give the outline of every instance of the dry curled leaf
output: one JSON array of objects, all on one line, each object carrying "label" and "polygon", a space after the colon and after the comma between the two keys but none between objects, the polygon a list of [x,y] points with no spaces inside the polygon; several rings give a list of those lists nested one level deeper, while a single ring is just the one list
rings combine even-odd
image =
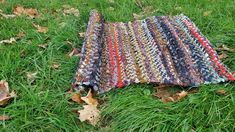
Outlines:
[{"label": "dry curled leaf", "polygon": [[2,106],[6,105],[9,101],[11,99],[14,97],[16,97],[16,95],[14,91],[13,90],[10,94],[8,82],[4,81],[6,80],[1,80],[0,83],[0,106]]},{"label": "dry curled leaf", "polygon": [[78,93],[71,93],[72,95],[71,99],[73,100],[71,101],[78,102],[76,103],[81,104],[85,102],[81,99],[81,95],[79,91]]},{"label": "dry curled leaf", "polygon": [[48,28],[46,27],[41,26],[37,24],[33,23],[33,25],[36,29],[37,27],[37,32],[42,33],[47,33],[48,32]]},{"label": "dry curled leaf", "polygon": [[216,49],[219,51],[227,51],[231,52],[235,51],[235,49],[230,48],[223,44],[221,45]]},{"label": "dry curled leaf", "polygon": [[23,32],[19,32],[17,35],[18,38],[23,38],[25,35],[25,33]]},{"label": "dry curled leaf", "polygon": [[17,16],[13,14],[4,14],[2,10],[0,8],[0,16],[1,16],[7,19],[9,18],[13,18]]},{"label": "dry curled leaf", "polygon": [[78,111],[80,115],[79,116],[80,121],[88,121],[94,126],[97,124],[100,119],[100,112],[97,108],[96,106],[92,105],[86,105],[82,106],[85,108],[82,110],[80,110]]},{"label": "dry curled leaf", "polygon": [[47,43],[43,44],[39,44],[38,47],[45,49],[49,46],[48,45]]},{"label": "dry curled leaf", "polygon": [[222,89],[218,90],[215,92],[220,95],[225,95],[226,93],[226,91]]},{"label": "dry curled leaf", "polygon": [[176,93],[177,100],[179,100],[187,96],[188,92],[184,91],[179,92],[181,93]]},{"label": "dry curled leaf", "polygon": [[34,82],[37,77],[37,72],[28,72],[26,73],[27,79],[30,83]]},{"label": "dry curled leaf", "polygon": [[89,105],[92,105],[97,106],[98,105],[98,101],[97,100],[93,98],[93,95],[91,89],[90,89],[87,95],[88,96],[82,97],[80,98]]},{"label": "dry curled leaf", "polygon": [[65,16],[68,15],[73,15],[77,17],[81,16],[80,15],[80,13],[78,9],[70,7],[71,6],[66,5],[62,6],[64,7],[63,12],[63,13]]},{"label": "dry curled leaf", "polygon": [[25,8],[21,6],[17,5],[19,6],[14,7],[13,9],[13,13],[18,16],[25,15],[31,17],[29,18],[34,18],[38,16],[39,14],[37,10],[38,9],[29,8]]},{"label": "dry curled leaf", "polygon": [[5,3],[5,0],[0,0],[0,3]]},{"label": "dry curled leaf", "polygon": [[4,121],[12,119],[9,117],[10,116],[5,115],[0,115],[0,121]]},{"label": "dry curled leaf", "polygon": [[57,64],[55,63],[50,66],[54,69],[58,69],[60,66],[60,64]]},{"label": "dry curled leaf", "polygon": [[11,44],[16,42],[16,38],[12,37],[12,38],[4,40],[2,40],[1,39],[0,44]]},{"label": "dry curled leaf", "polygon": [[229,56],[225,53],[223,53],[219,55],[218,58],[222,60],[223,59],[227,58]]},{"label": "dry curled leaf", "polygon": [[81,32],[80,34],[79,32],[79,37],[84,38],[85,36],[85,32]]},{"label": "dry curled leaf", "polygon": [[81,55],[80,51],[76,48],[72,48],[74,49],[68,54],[69,57],[76,56],[80,57]]},{"label": "dry curled leaf", "polygon": [[166,85],[161,85],[157,87],[154,88],[158,91],[156,92],[154,96],[155,96],[161,99],[163,103],[174,102],[176,102],[187,96],[188,92],[184,91],[174,91],[174,92],[170,90],[170,86]]}]

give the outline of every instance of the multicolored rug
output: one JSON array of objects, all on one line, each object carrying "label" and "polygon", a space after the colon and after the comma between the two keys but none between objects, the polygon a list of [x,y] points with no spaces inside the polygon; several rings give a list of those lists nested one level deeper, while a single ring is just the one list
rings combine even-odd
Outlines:
[{"label": "multicolored rug", "polygon": [[155,16],[146,18],[146,19],[123,23],[124,22],[117,22],[113,23],[105,22],[103,16],[95,10],[91,10],[90,16],[81,53],[82,55],[72,84],[76,90],[90,88],[99,93],[105,92],[117,87],[120,88],[135,83],[153,83],[174,85],[187,86],[196,86],[203,84],[216,83],[235,80],[233,73],[219,60],[216,52],[211,44],[190,19],[186,15],[170,16]]}]

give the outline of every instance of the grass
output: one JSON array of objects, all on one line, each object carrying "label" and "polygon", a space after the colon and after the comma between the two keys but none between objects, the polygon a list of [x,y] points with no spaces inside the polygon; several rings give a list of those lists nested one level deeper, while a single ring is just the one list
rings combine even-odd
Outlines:
[{"label": "grass", "polygon": [[[172,103],[164,104],[159,100],[153,97],[151,93],[154,93],[152,85],[133,85],[122,89],[114,90],[110,92],[99,96],[99,98],[106,100],[101,106],[102,112],[102,120],[96,128],[86,123],[79,122],[78,116],[71,112],[72,109],[82,107],[75,104],[69,103],[66,95],[66,91],[70,86],[71,79],[73,75],[75,67],[79,60],[77,57],[68,58],[67,53],[72,49],[65,41],[73,42],[73,46],[80,48],[82,44],[82,39],[78,37],[78,33],[85,31],[90,9],[98,9],[105,17],[106,21],[126,21],[133,20],[132,13],[137,13],[141,12],[141,8],[137,6],[133,0],[120,0],[113,2],[101,0],[90,0],[92,1],[78,0],[63,1],[57,0],[8,0],[4,4],[0,4],[0,9],[7,13],[11,14],[13,6],[20,5],[27,7],[37,8],[41,15],[38,19],[27,19],[25,16],[12,19],[0,19],[0,40],[7,39],[16,35],[21,31],[25,32],[25,37],[14,44],[10,45],[0,45],[0,80],[4,79],[8,81],[12,90],[16,91],[18,97],[5,107],[0,108],[0,115],[5,114],[11,116],[13,120],[7,121],[0,121],[0,130],[11,131],[114,131],[148,131],[152,130],[159,131],[191,131],[191,129],[198,131],[235,131],[235,88],[234,83],[226,83],[215,85],[209,85],[201,86],[199,92],[191,95],[177,103]],[[169,0],[162,1],[158,0],[142,0],[143,6],[152,6],[157,10],[153,13],[145,14],[146,16],[153,15],[175,15],[183,13],[193,20],[205,36],[213,43],[215,47],[222,43],[232,48],[235,48],[235,26],[234,22],[235,16],[235,2],[232,0],[203,0],[191,1],[179,0],[175,1]],[[81,14],[79,18],[72,16],[65,16],[59,12],[54,11],[58,9],[62,9],[62,5],[69,5],[73,7],[78,8]],[[235,52],[228,52],[228,57],[222,61],[235,72]],[[47,34],[38,33],[32,25],[32,21],[40,25],[48,27],[49,30]],[[26,72],[38,72],[36,82],[31,84],[27,81]],[[225,89],[228,94],[220,96],[214,92],[219,89]],[[54,63],[62,64],[59,69],[52,69],[51,66]],[[47,43],[49,48],[43,49],[38,47],[37,45]],[[207,17],[202,15],[206,12],[210,14]]]}]

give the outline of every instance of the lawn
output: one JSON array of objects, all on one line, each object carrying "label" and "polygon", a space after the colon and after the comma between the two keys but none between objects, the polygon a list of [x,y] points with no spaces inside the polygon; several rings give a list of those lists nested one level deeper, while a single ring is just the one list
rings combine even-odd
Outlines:
[{"label": "lawn", "polygon": [[[79,61],[79,57],[69,57],[68,54],[74,47],[81,48],[83,39],[77,33],[85,32],[90,9],[98,9],[104,16],[107,21],[128,21],[133,20],[133,13],[139,14],[143,8],[151,6],[157,10],[145,13],[143,17],[153,15],[176,15],[182,13],[186,15],[198,26],[201,31],[211,42],[216,47],[223,44],[232,49],[235,49],[235,1],[231,0],[197,0],[193,1],[179,0],[142,0],[142,8],[133,0],[69,0],[65,1],[59,0],[6,0],[6,2],[0,4],[0,9],[6,14],[12,14],[12,10],[15,6],[20,5],[29,8],[35,8],[39,11],[40,16],[34,19],[23,16],[8,19],[0,17],[0,41],[6,39],[16,36],[20,32],[24,32],[25,36],[13,44],[0,44],[0,80],[7,80],[11,89],[17,93],[17,97],[5,107],[0,107],[0,115],[4,114],[9,115],[12,119],[8,121],[0,121],[0,131],[7,131],[11,132],[16,131],[148,131],[152,130],[157,131],[235,131],[235,86],[233,82],[214,85],[206,85],[200,86],[199,90],[196,94],[191,94],[182,100],[176,103],[165,103],[153,96],[154,92],[153,85],[134,85],[126,87],[122,89],[116,89],[104,94],[98,96],[97,98],[104,101],[100,106],[102,113],[102,119],[96,127],[84,122],[80,122],[78,116],[72,110],[82,108],[78,104],[69,102],[69,97],[66,92],[70,88],[71,80],[75,70],[76,66]],[[229,56],[221,61],[235,72],[235,51],[225,53]],[[68,5],[80,11],[80,16],[68,15],[63,15],[63,5]],[[32,23],[36,23],[41,26],[48,27],[48,33],[38,33]],[[37,72],[35,82],[31,83],[27,77],[28,72]],[[214,91],[222,89],[226,91],[226,95],[219,95]],[[60,68],[53,68],[53,64],[60,64]],[[46,48],[38,47],[42,44],[48,44]]]}]

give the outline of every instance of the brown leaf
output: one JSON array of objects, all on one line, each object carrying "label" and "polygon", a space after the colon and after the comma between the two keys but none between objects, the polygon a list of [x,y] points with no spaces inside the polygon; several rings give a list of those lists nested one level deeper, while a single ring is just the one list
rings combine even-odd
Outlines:
[{"label": "brown leaf", "polygon": [[12,38],[4,40],[2,40],[1,39],[0,44],[11,44],[16,42],[16,38],[12,37]]},{"label": "brown leaf", "polygon": [[98,101],[95,99],[94,99],[92,94],[91,89],[90,89],[87,95],[88,96],[82,97],[80,98],[89,105],[92,105],[97,106],[98,105]]},{"label": "brown leaf", "polygon": [[223,44],[221,45],[216,49],[219,51],[227,51],[231,52],[235,51],[235,49],[230,48]]},{"label": "brown leaf", "polygon": [[177,99],[177,101],[182,99],[183,98],[187,96],[188,92],[184,91],[179,92],[181,93],[176,93]]},{"label": "brown leaf", "polygon": [[39,14],[37,10],[38,9],[29,8],[25,8],[21,6],[17,5],[19,6],[14,7],[13,9],[13,13],[18,16],[25,15],[31,17],[29,18],[34,18],[38,16]]},{"label": "brown leaf", "polygon": [[38,47],[40,47],[44,49],[45,49],[49,46],[48,45],[47,43],[43,44],[39,44]]},{"label": "brown leaf", "polygon": [[79,104],[83,104],[85,102],[81,99],[81,95],[79,91],[78,93],[71,93],[72,95],[71,99],[73,100],[71,101],[77,102]]},{"label": "brown leaf", "polygon": [[79,118],[81,122],[85,121],[89,121],[94,127],[100,119],[100,111],[95,107],[97,106],[91,105],[85,105],[83,110],[79,110],[78,112],[80,113]]},{"label": "brown leaf", "polygon": [[0,121],[4,121],[12,119],[9,117],[10,116],[5,115],[0,115]]},{"label": "brown leaf", "polygon": [[11,99],[14,97],[16,97],[16,95],[13,90],[10,94],[8,82],[4,81],[6,80],[1,80],[0,83],[0,106],[2,106],[6,105],[9,101]]},{"label": "brown leaf", "polygon": [[220,59],[224,59],[228,57],[229,56],[225,53],[223,53],[219,55],[218,58]]},{"label": "brown leaf", "polygon": [[86,37],[85,36],[85,32],[81,32],[80,34],[79,32],[79,36],[82,38]]},{"label": "brown leaf", "polygon": [[170,85],[161,85],[157,87],[154,88],[158,91],[156,92],[154,96],[158,97],[159,98],[164,102],[162,103],[175,102],[176,102],[180,100],[186,96],[187,96],[187,94],[191,93],[195,93],[196,91],[196,89],[190,90],[188,91],[190,92],[176,90],[172,91],[171,92],[171,88]]},{"label": "brown leaf", "polygon": [[51,67],[54,69],[58,69],[59,68],[61,64],[58,64],[54,63],[54,65],[53,63]]},{"label": "brown leaf", "polygon": [[77,48],[73,48],[73,49],[68,55],[69,57],[76,56],[80,57],[81,55],[80,50],[79,52]]},{"label": "brown leaf", "polygon": [[17,35],[18,38],[23,38],[25,35],[25,33],[23,32],[19,32]]},{"label": "brown leaf", "polygon": [[34,23],[33,24],[33,25],[36,29],[37,27],[37,32],[42,33],[47,33],[48,32],[48,28],[46,27],[41,26]]},{"label": "brown leaf", "polygon": [[226,93],[226,91],[222,89],[218,90],[215,92],[220,95],[225,95]]},{"label": "brown leaf", "polygon": [[68,15],[73,15],[77,17],[81,16],[80,15],[80,14],[79,10],[75,8],[71,8],[70,6],[66,5],[62,6],[64,7],[63,13],[65,16]]},{"label": "brown leaf", "polygon": [[0,3],[5,3],[5,0],[0,0]]},{"label": "brown leaf", "polygon": [[33,82],[34,82],[37,77],[37,72],[28,72],[26,73],[27,79],[28,81],[32,83]]}]

